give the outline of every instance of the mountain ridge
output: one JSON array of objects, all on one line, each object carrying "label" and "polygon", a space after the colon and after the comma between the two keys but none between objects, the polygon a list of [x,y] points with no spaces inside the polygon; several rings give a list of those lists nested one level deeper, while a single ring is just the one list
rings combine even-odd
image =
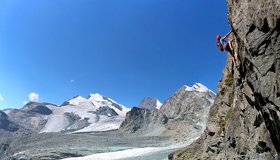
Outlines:
[{"label": "mountain ridge", "polygon": [[138,108],[134,107],[128,112],[125,120],[120,127],[120,132],[128,134],[142,135],[153,136],[173,136],[179,139],[183,137],[194,138],[200,135],[203,131],[205,127],[206,120],[208,116],[209,109],[213,102],[215,97],[214,93],[204,86],[195,84],[194,87],[183,86],[176,91],[173,95],[169,97],[159,109],[155,107],[152,109],[142,108]]}]

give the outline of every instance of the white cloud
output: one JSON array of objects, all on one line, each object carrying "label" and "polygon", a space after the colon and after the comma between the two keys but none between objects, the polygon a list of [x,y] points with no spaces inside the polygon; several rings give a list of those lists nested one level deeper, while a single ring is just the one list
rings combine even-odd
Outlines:
[{"label": "white cloud", "polygon": [[0,94],[0,101],[4,101],[4,96],[3,98],[2,94]]},{"label": "white cloud", "polygon": [[74,83],[76,81],[72,79],[71,81],[70,79],[70,83]]},{"label": "white cloud", "polygon": [[29,94],[29,100],[32,101],[36,102],[39,101],[39,94],[34,92],[33,92]]}]

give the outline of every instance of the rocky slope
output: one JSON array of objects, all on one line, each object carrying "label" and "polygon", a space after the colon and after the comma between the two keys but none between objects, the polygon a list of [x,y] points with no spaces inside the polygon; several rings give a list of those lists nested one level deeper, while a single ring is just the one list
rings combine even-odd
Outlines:
[{"label": "rocky slope", "polygon": [[234,45],[235,51],[238,55],[239,65],[235,68],[229,58],[223,73],[224,77],[218,85],[218,93],[213,106],[210,111],[209,119],[204,133],[199,140],[186,148],[170,155],[169,159],[179,160],[186,159],[259,159],[266,160],[279,159],[280,147],[280,55],[280,1],[276,0],[242,1],[228,0],[228,13],[229,21],[233,31],[232,39],[234,40]]},{"label": "rocky slope", "polygon": [[52,114],[52,110],[49,108],[52,107],[56,108],[58,106],[48,103],[43,103],[33,102],[29,102],[20,109],[11,109],[8,114],[9,120],[18,125],[20,129],[18,133],[17,134],[37,133],[38,132],[42,129],[47,122],[47,117]]},{"label": "rocky slope", "polygon": [[213,102],[215,97],[214,93],[201,84],[196,84],[192,87],[184,86],[174,93],[159,109],[155,108],[154,109],[134,108],[129,112],[128,112],[125,120],[122,124],[120,128],[120,132],[125,133],[140,135],[153,136],[171,136],[175,138],[186,138],[190,139],[201,134],[205,128],[205,125],[209,110],[209,109]]}]

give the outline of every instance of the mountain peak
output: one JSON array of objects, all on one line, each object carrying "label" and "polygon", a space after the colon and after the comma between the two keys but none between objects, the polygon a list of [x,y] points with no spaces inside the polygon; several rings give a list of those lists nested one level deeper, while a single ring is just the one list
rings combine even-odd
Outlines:
[{"label": "mountain peak", "polygon": [[104,96],[98,93],[91,93],[88,97],[88,99],[92,99],[90,98],[95,99],[104,99]]},{"label": "mountain peak", "polygon": [[84,103],[88,101],[86,98],[82,98],[84,97],[77,95],[79,96],[76,96],[68,101],[70,103],[68,104],[74,105],[78,105],[82,103]]},{"label": "mountain peak", "polygon": [[186,85],[184,86],[186,91],[191,91],[206,92],[210,92],[208,91],[213,92],[207,88],[207,87],[200,83],[196,83],[191,87],[190,87]]},{"label": "mountain peak", "polygon": [[162,103],[157,99],[150,97],[145,97],[140,103],[138,106],[138,108],[152,109],[156,108],[159,109],[162,105]]}]

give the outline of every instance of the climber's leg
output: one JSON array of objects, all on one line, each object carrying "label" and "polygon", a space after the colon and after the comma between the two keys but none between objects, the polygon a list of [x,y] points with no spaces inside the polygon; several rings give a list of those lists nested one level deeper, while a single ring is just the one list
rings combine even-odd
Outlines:
[{"label": "climber's leg", "polygon": [[234,53],[230,52],[228,53],[232,56],[234,64],[235,65],[237,65],[237,61]]},{"label": "climber's leg", "polygon": [[233,49],[232,41],[229,40],[225,47],[225,49],[229,52],[233,59],[234,64],[236,65],[237,63],[237,59]]}]

